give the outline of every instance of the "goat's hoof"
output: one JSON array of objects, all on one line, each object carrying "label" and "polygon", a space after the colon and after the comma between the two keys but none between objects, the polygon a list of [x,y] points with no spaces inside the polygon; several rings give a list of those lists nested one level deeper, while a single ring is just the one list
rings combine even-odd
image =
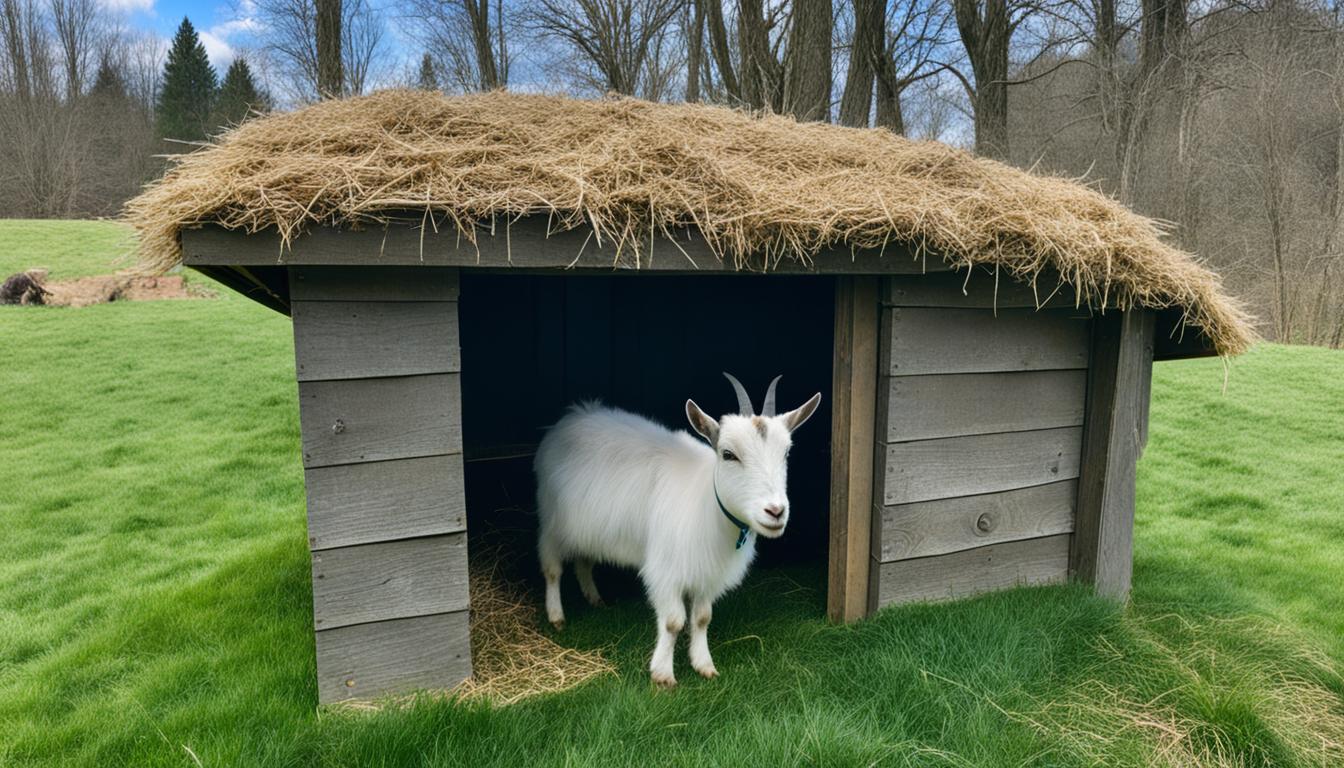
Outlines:
[{"label": "goat's hoof", "polygon": [[589,597],[588,602],[592,607],[599,608],[604,608],[608,606],[600,596],[598,597]]},{"label": "goat's hoof", "polygon": [[673,674],[667,673],[667,674],[655,672],[651,674],[652,682],[661,689],[671,689],[676,687],[677,683]]},{"label": "goat's hoof", "polygon": [[566,624],[565,620],[562,618],[560,619],[555,619],[550,622],[556,631],[564,631]]},{"label": "goat's hoof", "polygon": [[708,666],[696,668],[697,673],[707,680],[711,680],[717,678],[719,674],[713,665],[708,665]]}]

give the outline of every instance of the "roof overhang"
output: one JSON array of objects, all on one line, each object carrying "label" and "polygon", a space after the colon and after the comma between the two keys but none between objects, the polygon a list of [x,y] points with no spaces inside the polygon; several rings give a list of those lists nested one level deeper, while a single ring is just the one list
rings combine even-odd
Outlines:
[{"label": "roof overhang", "polygon": [[[277,232],[246,234],[213,226],[184,230],[181,235],[184,263],[251,299],[280,312],[289,314],[289,266],[437,266],[533,273],[606,274],[831,275],[912,275],[953,271],[938,254],[906,244],[892,244],[882,249],[825,248],[806,261],[762,255],[745,259],[741,265],[720,259],[695,230],[684,230],[671,237],[656,238],[638,248],[596,241],[589,229],[550,231],[545,220],[525,219],[478,231],[474,244],[450,226],[442,231],[427,230],[418,220],[365,229],[318,228],[285,244]],[[1157,310],[1154,360],[1164,360],[1217,356],[1211,342],[1201,330],[1185,325],[1181,308]],[[1050,277],[1040,289],[1053,292],[1059,280]]]}]

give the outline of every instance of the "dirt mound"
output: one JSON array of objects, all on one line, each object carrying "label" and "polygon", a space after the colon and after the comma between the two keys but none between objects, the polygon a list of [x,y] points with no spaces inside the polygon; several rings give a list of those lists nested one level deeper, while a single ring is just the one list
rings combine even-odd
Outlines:
[{"label": "dirt mound", "polygon": [[[49,282],[42,281],[37,288],[42,291],[44,301],[27,303],[44,303],[51,306],[63,306],[80,307],[115,301],[137,301],[171,299],[205,298],[206,293],[188,288],[181,275],[159,276],[155,277],[120,275],[103,275]],[[37,271],[30,271],[25,275],[32,275]]]}]

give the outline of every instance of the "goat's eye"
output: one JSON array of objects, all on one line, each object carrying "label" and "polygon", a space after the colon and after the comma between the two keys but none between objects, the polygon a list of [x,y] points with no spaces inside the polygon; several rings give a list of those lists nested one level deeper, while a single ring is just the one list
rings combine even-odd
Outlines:
[{"label": "goat's eye", "polygon": [[722,453],[723,460],[728,461],[739,461],[738,456],[731,451],[725,449]]}]

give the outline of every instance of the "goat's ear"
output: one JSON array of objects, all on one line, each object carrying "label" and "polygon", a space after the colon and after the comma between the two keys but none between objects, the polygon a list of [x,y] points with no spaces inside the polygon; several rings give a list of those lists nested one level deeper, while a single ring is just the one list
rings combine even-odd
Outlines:
[{"label": "goat's ear", "polygon": [[794,431],[809,419],[813,414],[817,408],[821,400],[821,393],[816,393],[807,401],[801,406],[778,417],[782,420],[790,432]]},{"label": "goat's ear", "polygon": [[711,445],[716,445],[719,431],[719,425],[717,421],[709,416],[692,400],[688,399],[685,405],[686,414],[689,422],[695,431],[709,441]]}]

